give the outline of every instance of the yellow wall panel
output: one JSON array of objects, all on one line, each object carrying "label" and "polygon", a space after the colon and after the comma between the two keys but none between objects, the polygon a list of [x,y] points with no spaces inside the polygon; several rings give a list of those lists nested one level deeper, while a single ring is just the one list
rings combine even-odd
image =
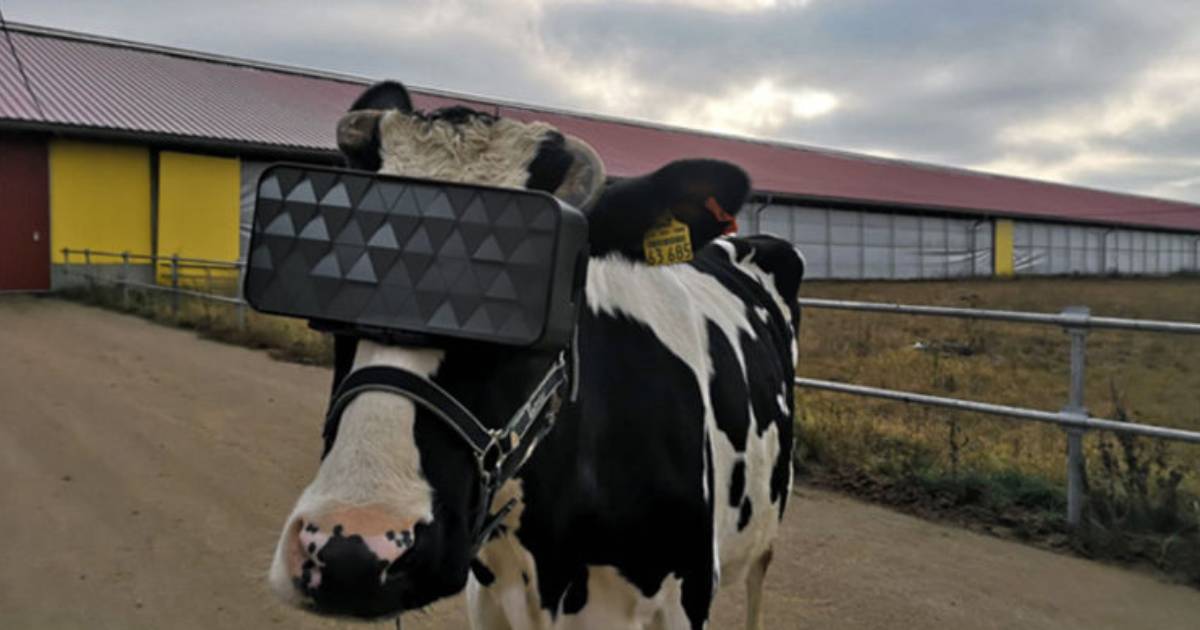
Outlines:
[{"label": "yellow wall panel", "polygon": [[[53,140],[50,145],[51,260],[61,264],[63,248],[149,254],[151,249],[150,170],[149,150],[145,147],[107,144],[69,140]],[[95,256],[94,263],[121,263],[120,259]],[[82,262],[82,258],[72,256],[73,261]]]},{"label": "yellow wall panel", "polygon": [[223,158],[173,152],[161,152],[159,166],[158,235],[158,253],[164,256],[176,254],[185,257],[224,261],[236,261],[239,253],[240,165],[237,158]]},{"label": "yellow wall panel", "polygon": [[994,272],[997,277],[1010,277],[1014,276],[1013,221],[1004,219],[996,219],[994,223]]}]

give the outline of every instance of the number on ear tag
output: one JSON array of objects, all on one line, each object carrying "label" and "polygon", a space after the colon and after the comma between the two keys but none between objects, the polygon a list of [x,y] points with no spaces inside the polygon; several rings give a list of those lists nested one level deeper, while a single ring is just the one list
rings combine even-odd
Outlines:
[{"label": "number on ear tag", "polygon": [[686,224],[672,218],[671,220],[648,231],[645,236],[643,245],[646,262],[650,265],[664,265],[688,262],[694,259],[689,230]]}]

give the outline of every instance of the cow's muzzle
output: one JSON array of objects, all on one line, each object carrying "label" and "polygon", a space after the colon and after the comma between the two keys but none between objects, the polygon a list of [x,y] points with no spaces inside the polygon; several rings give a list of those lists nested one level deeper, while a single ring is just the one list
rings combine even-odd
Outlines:
[{"label": "cow's muzzle", "polygon": [[395,613],[403,609],[404,578],[396,565],[414,545],[413,523],[390,518],[366,509],[357,508],[313,518],[297,517],[288,529],[289,547],[286,560],[291,599],[320,614],[366,618],[375,618]]}]

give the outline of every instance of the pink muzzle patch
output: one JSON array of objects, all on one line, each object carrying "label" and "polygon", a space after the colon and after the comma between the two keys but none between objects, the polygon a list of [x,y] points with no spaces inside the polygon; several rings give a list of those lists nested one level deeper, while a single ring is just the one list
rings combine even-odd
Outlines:
[{"label": "pink muzzle patch", "polygon": [[318,589],[322,580],[322,569],[325,563],[320,559],[321,552],[331,540],[339,538],[358,538],[379,561],[382,568],[380,575],[381,583],[386,580],[388,568],[414,545],[412,530],[391,530],[377,535],[347,534],[345,528],[340,524],[334,526],[331,532],[324,531],[314,523],[302,523],[298,536],[298,542],[304,554],[304,561],[300,569],[299,582],[310,591]]}]

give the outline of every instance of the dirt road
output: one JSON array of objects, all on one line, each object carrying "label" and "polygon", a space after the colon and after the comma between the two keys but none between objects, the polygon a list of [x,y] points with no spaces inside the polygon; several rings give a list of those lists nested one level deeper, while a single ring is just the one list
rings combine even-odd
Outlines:
[{"label": "dirt road", "polygon": [[[0,297],[0,628],[315,628],[339,625],[276,607],[265,588],[264,575],[279,525],[318,462],[320,421],[330,375],[323,369],[275,362],[263,353],[197,339],[193,334],[105,311],[51,299]],[[768,584],[768,628],[1195,628],[1200,615],[1200,592],[1157,582],[1154,578],[932,524],[832,494],[802,488],[791,506]],[[465,628],[457,599],[405,620],[406,629]],[[730,593],[718,600],[713,628],[739,628],[743,613],[741,593]]]}]

